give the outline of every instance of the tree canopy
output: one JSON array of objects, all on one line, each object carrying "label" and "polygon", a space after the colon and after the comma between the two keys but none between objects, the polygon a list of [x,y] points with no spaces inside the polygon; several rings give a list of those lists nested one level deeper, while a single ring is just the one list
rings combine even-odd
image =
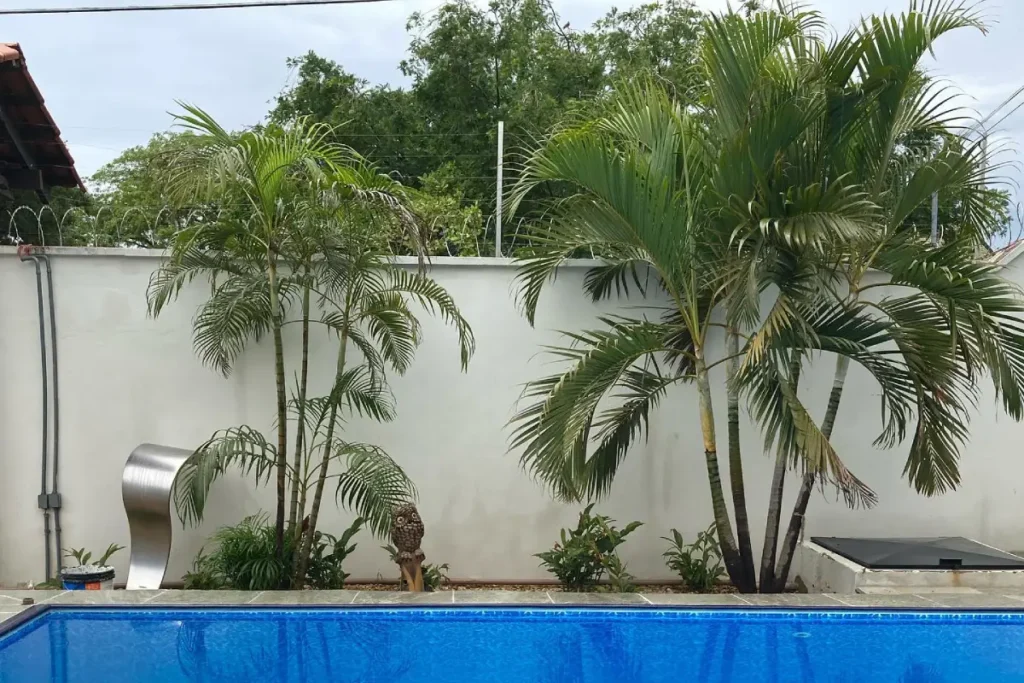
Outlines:
[{"label": "tree canopy", "polygon": [[[352,148],[384,173],[421,193],[411,204],[429,234],[428,245],[432,255],[494,255],[497,123],[505,121],[507,180],[512,183],[525,150],[555,126],[602,115],[618,85],[649,77],[677,98],[699,101],[706,80],[699,63],[699,46],[708,15],[691,0],[656,0],[609,11],[589,27],[575,27],[559,16],[550,0],[492,0],[485,7],[466,0],[450,0],[434,11],[413,13],[407,22],[408,52],[398,65],[408,85],[374,84],[346,70],[344,65],[314,51],[287,59],[295,79],[280,92],[259,126],[280,126],[304,117],[331,126],[339,142]],[[163,131],[144,145],[130,148],[90,177],[91,196],[59,197],[45,220],[21,212],[15,225],[23,241],[163,247],[183,220],[181,207],[172,210],[162,181],[176,150],[190,141],[187,134]],[[538,216],[544,199],[558,194],[560,188],[553,186],[521,205],[515,222],[503,225],[503,254],[523,254],[531,249],[526,226]],[[934,156],[942,143],[931,133],[923,138],[902,140],[893,155],[908,167]],[[967,209],[958,196],[940,195],[940,223],[945,234],[955,231]],[[400,227],[381,225],[393,253],[412,253]],[[907,226],[926,234],[930,227],[930,208],[924,205],[906,218]],[[734,4],[740,14],[751,15],[769,3],[751,0]],[[1010,213],[1005,209],[988,240],[1006,232]]]},{"label": "tree canopy", "polygon": [[[412,206],[431,234],[427,245],[435,255],[493,255],[496,194],[497,123],[505,121],[507,163],[513,167],[518,152],[566,117],[589,115],[604,105],[616,82],[648,72],[674,88],[690,88],[703,13],[689,0],[665,0],[609,12],[591,27],[573,27],[558,16],[549,0],[494,0],[484,8],[465,0],[451,0],[433,12],[413,14],[408,20],[409,50],[398,67],[409,80],[408,86],[375,85],[346,70],[343,65],[313,51],[287,60],[296,77],[276,98],[261,126],[283,125],[302,117],[331,125],[339,142],[352,148],[383,172],[421,192]],[[173,212],[160,179],[177,148],[188,143],[188,134],[169,132],[156,134],[146,145],[130,148],[94,174],[88,213],[100,216],[69,241],[104,245],[165,246],[181,219],[180,208]],[[504,226],[504,254],[525,245],[522,229]],[[399,229],[388,237],[394,253],[410,253]]]}]

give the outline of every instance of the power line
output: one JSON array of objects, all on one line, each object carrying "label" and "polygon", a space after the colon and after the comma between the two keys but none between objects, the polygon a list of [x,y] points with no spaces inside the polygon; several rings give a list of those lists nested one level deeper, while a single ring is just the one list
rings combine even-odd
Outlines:
[{"label": "power line", "polygon": [[200,4],[178,4],[111,6],[86,6],[63,8],[50,7],[40,8],[0,9],[0,15],[46,15],[139,12],[204,10],[302,6],[319,6],[386,2],[391,0],[270,0],[256,1],[245,0],[234,2],[223,2]]}]

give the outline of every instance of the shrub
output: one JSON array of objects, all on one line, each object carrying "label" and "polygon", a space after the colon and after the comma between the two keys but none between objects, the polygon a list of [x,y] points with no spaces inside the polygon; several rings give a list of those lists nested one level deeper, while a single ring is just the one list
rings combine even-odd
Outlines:
[{"label": "shrub", "polygon": [[685,545],[683,537],[676,529],[671,529],[672,536],[662,538],[670,543],[670,547],[663,553],[668,567],[679,576],[689,589],[696,592],[708,592],[725,573],[722,563],[722,558],[716,536],[715,524],[713,523],[704,531],[699,533],[694,543]]},{"label": "shrub", "polygon": [[185,575],[184,580],[186,589],[202,589],[273,590],[294,588],[341,589],[348,575],[342,569],[343,562],[355,548],[355,544],[350,544],[352,537],[362,528],[363,519],[359,518],[338,538],[323,532],[315,532],[309,562],[302,586],[292,586],[291,575],[295,543],[292,534],[287,535],[284,557],[280,558],[276,552],[276,532],[264,512],[246,518],[237,525],[220,528],[213,538],[217,545],[216,549],[208,555],[201,549],[194,562],[192,570]]},{"label": "shrub", "polygon": [[358,517],[350,527],[337,538],[332,535],[318,531],[314,533],[313,542],[306,574],[306,584],[316,589],[341,589],[349,575],[342,568],[344,560],[355,550],[356,545],[349,542],[361,528],[364,520]]},{"label": "shrub", "polygon": [[607,592],[620,593],[632,593],[637,591],[637,587],[635,583],[635,577],[626,570],[626,565],[615,553],[605,556],[604,564],[608,579]]},{"label": "shrub", "polygon": [[590,514],[595,505],[591,504],[581,511],[576,529],[561,529],[560,542],[555,544],[553,549],[536,555],[547,570],[556,576],[564,589],[579,592],[592,591],[612,563],[625,572],[615,553],[616,548],[624,542],[626,537],[643,523],[634,521],[621,530],[613,526],[615,520],[606,516]]},{"label": "shrub", "polygon": [[432,564],[423,564],[423,580],[425,591],[436,591],[446,588],[450,582],[447,573],[450,566],[446,563],[438,565]]},{"label": "shrub", "polygon": [[215,563],[216,558],[205,554],[205,548],[201,548],[193,562],[191,571],[187,572],[183,577],[184,589],[189,590],[219,590],[227,588],[226,581],[223,576],[218,570]]}]

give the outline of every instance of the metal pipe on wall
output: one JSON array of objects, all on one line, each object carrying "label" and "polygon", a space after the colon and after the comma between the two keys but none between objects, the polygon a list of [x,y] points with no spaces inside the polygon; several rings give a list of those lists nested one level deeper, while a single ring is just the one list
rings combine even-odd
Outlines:
[{"label": "metal pipe on wall", "polygon": [[45,318],[44,311],[42,277],[39,259],[28,249],[19,249],[20,260],[24,262],[30,260],[34,263],[36,276],[42,383],[42,424],[41,447],[41,488],[37,501],[39,508],[43,510],[44,528],[45,558],[45,577],[48,582],[53,578],[51,558],[51,536],[47,486],[48,442],[48,410],[49,406],[47,365],[45,335]]},{"label": "metal pipe on wall", "polygon": [[61,496],[59,490],[60,422],[59,415],[60,400],[56,324],[52,270],[49,258],[46,254],[42,254],[38,257],[45,264],[47,279],[49,306],[50,328],[50,346],[52,362],[53,406],[53,464],[51,472],[51,479],[52,483],[47,500],[48,506],[53,510],[55,539],[56,543],[56,560],[58,577],[63,567],[63,550],[60,511],[61,513]]}]

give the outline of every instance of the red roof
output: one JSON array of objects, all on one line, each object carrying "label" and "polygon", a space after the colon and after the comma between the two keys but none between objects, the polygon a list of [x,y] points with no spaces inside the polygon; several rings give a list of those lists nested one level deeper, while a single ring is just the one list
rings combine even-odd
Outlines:
[{"label": "red roof", "polygon": [[25,185],[22,189],[36,189],[40,175],[44,189],[50,187],[84,187],[74,165],[74,161],[60,135],[60,131],[44,104],[44,99],[28,70],[22,50],[17,43],[0,43],[0,175],[4,175],[12,187]]}]

